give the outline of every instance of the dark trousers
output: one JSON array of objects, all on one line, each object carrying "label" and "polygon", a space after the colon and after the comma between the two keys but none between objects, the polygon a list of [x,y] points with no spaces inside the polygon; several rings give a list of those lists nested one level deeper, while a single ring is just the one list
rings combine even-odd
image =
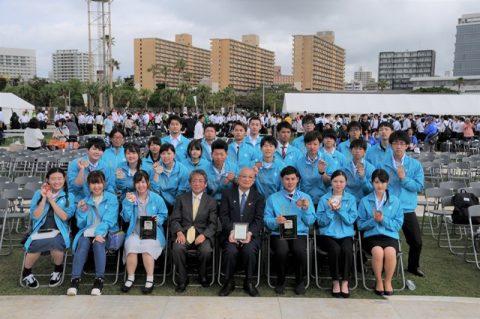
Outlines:
[{"label": "dark trousers", "polygon": [[178,284],[185,284],[187,280],[186,262],[187,256],[187,250],[197,249],[198,253],[199,263],[199,276],[202,278],[206,278],[206,272],[207,266],[211,259],[213,250],[211,241],[207,238],[203,243],[197,246],[193,243],[191,244],[179,244],[173,241],[172,250],[172,258],[179,276]]},{"label": "dark trousers", "polygon": [[290,251],[293,255],[293,259],[295,263],[295,272],[296,284],[300,283],[304,280],[306,267],[307,267],[307,256],[306,252],[307,246],[307,236],[300,236],[296,239],[286,240],[282,239],[278,236],[271,236],[271,249],[273,250],[275,259],[275,265],[277,269],[277,285],[283,285],[285,281],[285,273],[287,258]]},{"label": "dark trousers", "polygon": [[227,241],[223,244],[223,251],[222,260],[225,277],[227,281],[232,279],[235,273],[238,259],[240,259],[242,263],[242,267],[245,271],[246,276],[245,281],[250,282],[252,278],[256,268],[257,262],[257,257],[259,249],[259,242],[251,240],[247,245],[241,245],[233,244]]},{"label": "dark trousers", "polygon": [[330,273],[333,280],[348,280],[350,276],[350,272],[352,267],[353,261],[353,239],[349,237],[338,239],[326,236],[319,236],[318,239],[320,249],[328,253],[328,258]]},{"label": "dark trousers", "polygon": [[420,228],[415,212],[410,213],[404,213],[404,220],[402,228],[404,235],[409,246],[409,250],[408,267],[409,270],[415,270],[419,267],[419,263],[422,246],[422,240]]},{"label": "dark trousers", "polygon": [[99,124],[96,125],[97,133],[99,136],[100,134],[101,136],[102,132],[103,125]]}]

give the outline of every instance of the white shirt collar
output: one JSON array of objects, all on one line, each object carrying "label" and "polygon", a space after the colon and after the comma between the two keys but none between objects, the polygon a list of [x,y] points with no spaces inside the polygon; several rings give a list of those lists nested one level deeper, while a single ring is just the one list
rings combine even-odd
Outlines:
[{"label": "white shirt collar", "polygon": [[239,189],[241,188],[238,188],[239,194],[239,199],[241,200],[243,193],[247,194],[246,195],[246,197],[247,199],[250,191],[250,189],[249,189],[245,192],[243,192]]}]

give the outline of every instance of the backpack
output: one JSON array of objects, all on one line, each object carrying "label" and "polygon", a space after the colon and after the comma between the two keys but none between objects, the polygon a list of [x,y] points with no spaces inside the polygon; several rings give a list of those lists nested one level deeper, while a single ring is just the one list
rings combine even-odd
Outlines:
[{"label": "backpack", "polygon": [[[479,200],[478,197],[471,193],[466,192],[466,191],[462,189],[452,197],[452,201],[454,207],[452,217],[453,222],[457,224],[469,224],[468,215],[468,207],[479,204]],[[472,219],[472,224],[480,224],[480,218],[477,217]]]}]

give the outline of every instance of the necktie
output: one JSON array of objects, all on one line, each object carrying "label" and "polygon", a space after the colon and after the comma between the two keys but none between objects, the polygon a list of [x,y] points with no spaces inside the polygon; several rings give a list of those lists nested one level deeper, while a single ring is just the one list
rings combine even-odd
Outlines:
[{"label": "necktie", "polygon": [[[200,202],[198,196],[194,196],[193,201],[192,208],[192,222],[194,221],[198,212],[199,204]],[[187,242],[190,244],[194,242],[195,240],[195,228],[193,225],[188,229],[187,234]]]},{"label": "necktie", "polygon": [[282,151],[282,158],[285,159],[286,155],[286,150],[285,152],[286,147],[284,146],[281,147]]},{"label": "necktie", "polygon": [[290,199],[290,203],[292,201],[293,197],[294,194],[288,194],[288,195]]},{"label": "necktie", "polygon": [[240,215],[241,221],[243,217],[243,213],[246,203],[246,193],[243,193],[242,196],[240,204]]},{"label": "necktie", "polygon": [[237,150],[236,156],[237,158],[237,162],[239,159],[239,145],[236,146]]}]

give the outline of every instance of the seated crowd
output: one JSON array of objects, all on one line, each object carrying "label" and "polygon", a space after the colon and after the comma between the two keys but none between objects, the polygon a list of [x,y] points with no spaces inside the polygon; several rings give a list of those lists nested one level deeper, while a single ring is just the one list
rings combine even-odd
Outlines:
[{"label": "seated crowd", "polygon": [[[203,140],[189,140],[181,134],[182,126],[180,118],[172,114],[168,121],[169,134],[161,139],[153,136],[148,143],[148,154],[142,159],[139,145],[124,142],[125,132],[114,127],[109,134],[112,147],[107,149],[103,139],[92,138],[86,143],[87,155],[71,161],[66,172],[59,168],[49,170],[45,184],[35,193],[31,208],[32,232],[25,244],[26,255],[22,281],[27,287],[37,288],[40,284],[31,271],[41,254],[50,253],[55,265],[49,283],[52,287],[60,284],[65,250],[71,248],[73,253],[72,273],[67,295],[77,295],[89,250],[93,250],[95,274],[91,295],[102,295],[110,237],[124,229],[123,261],[127,273],[121,291],[128,292],[135,284],[138,261],[140,255],[146,275],[143,293],[150,293],[154,288],[154,264],[166,248],[171,252],[176,292],[184,292],[189,284],[187,269],[187,252],[197,249],[199,281],[204,288],[211,285],[208,272],[215,247],[219,247],[225,281],[218,295],[227,297],[235,288],[234,275],[239,267],[245,271],[243,289],[251,296],[259,295],[254,280],[264,235],[268,237],[276,272],[275,293],[284,294],[288,263],[293,263],[295,277],[294,290],[296,294],[305,294],[308,237],[315,228],[319,247],[328,254],[332,296],[349,298],[349,283],[353,262],[353,241],[357,231],[362,233],[364,249],[372,255],[377,294],[393,295],[392,279],[399,249],[399,230],[403,231],[409,246],[407,271],[418,276],[424,275],[419,267],[422,239],[416,215],[417,193],[423,189],[424,179],[421,164],[406,153],[412,141],[407,132],[394,130],[392,123],[382,122],[378,124],[379,142],[370,146],[362,132],[362,125],[354,120],[347,125],[348,139],[337,146],[337,133],[332,130],[316,131],[314,116],[304,115],[304,135],[293,139],[291,125],[287,122],[277,123],[275,137],[271,135],[260,136],[261,120],[256,117],[250,118],[248,126],[240,121],[233,123],[233,141],[229,144],[216,137],[215,125],[205,125]],[[285,232],[296,226],[293,237],[285,239]],[[239,236],[239,225],[246,225],[245,236]]]}]

